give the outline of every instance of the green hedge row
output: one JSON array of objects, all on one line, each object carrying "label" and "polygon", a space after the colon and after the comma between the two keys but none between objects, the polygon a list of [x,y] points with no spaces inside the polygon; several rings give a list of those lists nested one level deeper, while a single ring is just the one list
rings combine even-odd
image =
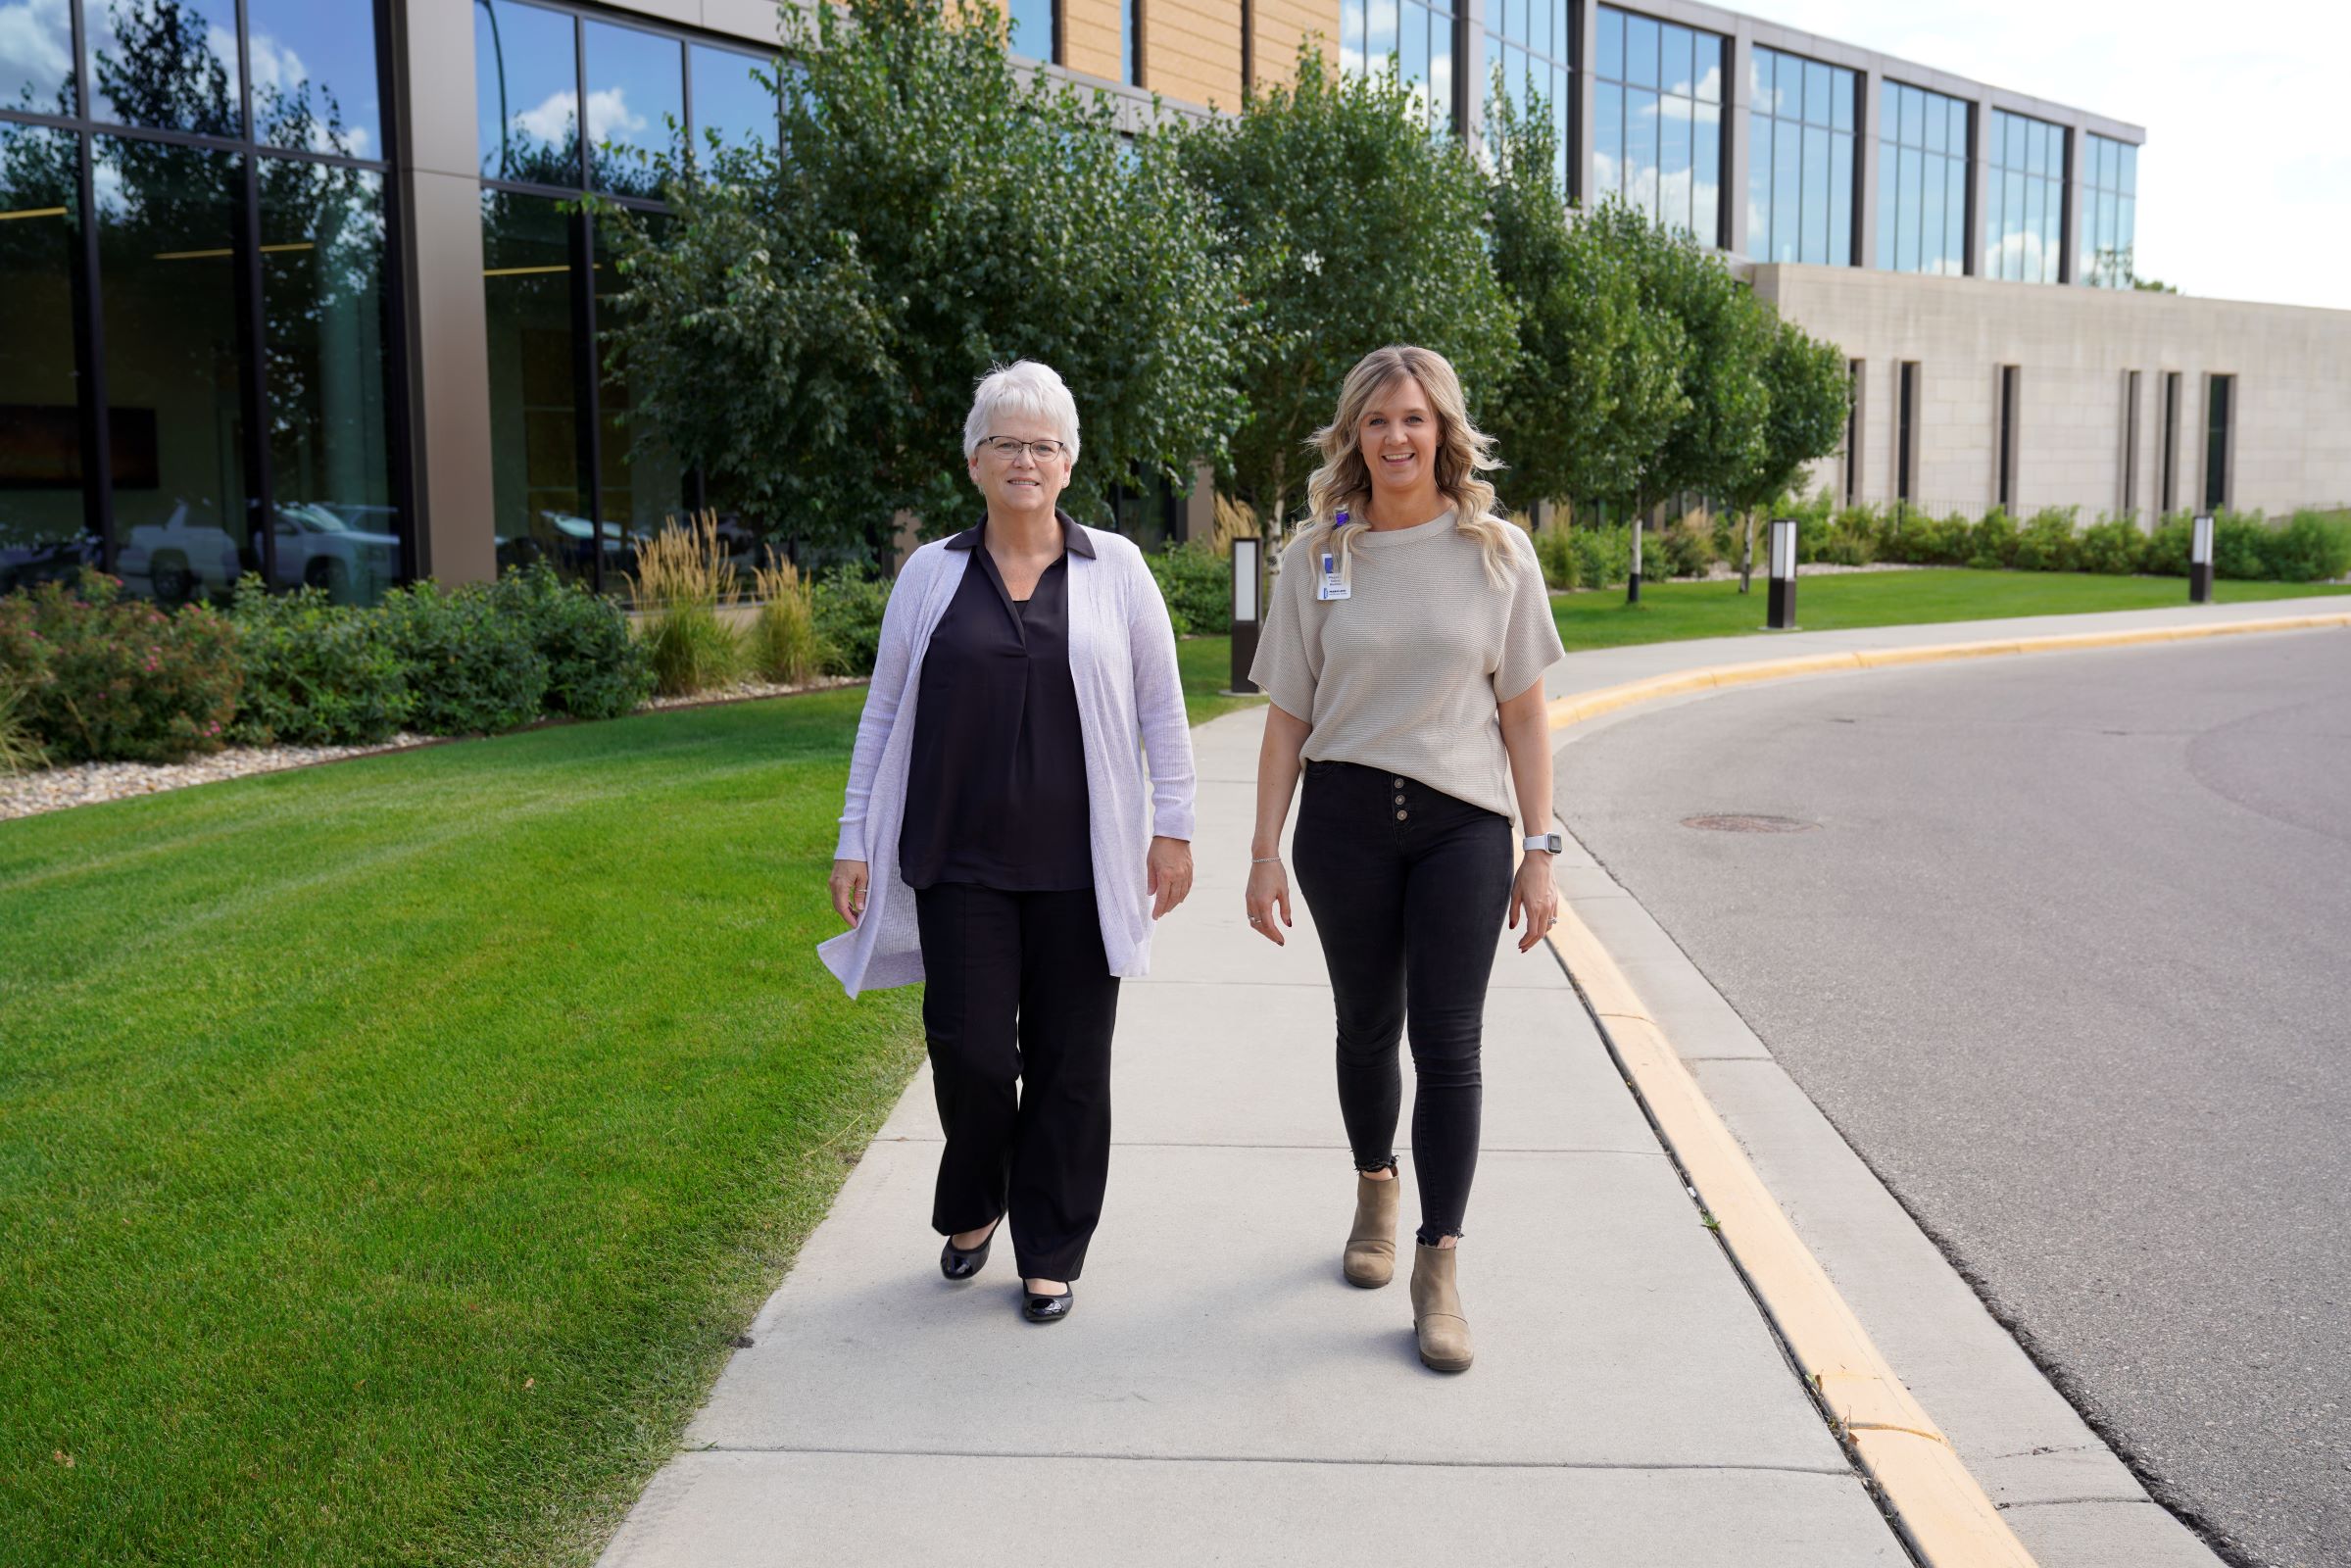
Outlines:
[{"label": "green hedge row", "polygon": [[88,572],[73,590],[55,583],[0,600],[0,688],[9,694],[10,720],[53,761],[179,760],[224,744],[359,745],[378,743],[403,730],[444,736],[508,731],[552,714],[597,719],[632,711],[652,691],[647,656],[616,605],[562,581],[540,563],[492,582],[445,590],[429,582],[394,592],[373,609],[336,606],[315,587],[277,596],[248,577],[225,615],[198,605],[172,612],[122,596],[118,579]]}]

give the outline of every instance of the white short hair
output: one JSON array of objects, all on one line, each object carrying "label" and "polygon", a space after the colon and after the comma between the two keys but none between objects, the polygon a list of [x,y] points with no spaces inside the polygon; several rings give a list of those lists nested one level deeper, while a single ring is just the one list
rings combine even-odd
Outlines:
[{"label": "white short hair", "polygon": [[1073,464],[1079,451],[1079,420],[1074,399],[1057,372],[1042,363],[1024,360],[996,368],[980,378],[965,425],[963,445],[967,461],[975,455],[981,442],[991,436],[996,419],[1006,415],[1042,419],[1054,427]]}]

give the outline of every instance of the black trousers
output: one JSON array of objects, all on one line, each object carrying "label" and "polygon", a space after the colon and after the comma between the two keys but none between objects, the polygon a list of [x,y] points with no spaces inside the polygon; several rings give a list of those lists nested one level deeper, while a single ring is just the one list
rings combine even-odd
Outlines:
[{"label": "black trousers", "polygon": [[1020,1273],[1025,1277],[1075,1281],[1101,1214],[1110,1150],[1110,1053],[1119,982],[1107,969],[1094,892],[1005,892],[969,884],[942,883],[916,892],[918,930],[926,976],[923,1009],[938,1108],[946,1139],[935,1191],[933,1225],[942,1236],[978,1229],[1006,1214]]},{"label": "black trousers", "polygon": [[1358,1170],[1392,1165],[1401,1091],[1397,1044],[1408,1022],[1417,1088],[1411,1134],[1422,1217],[1417,1239],[1427,1246],[1459,1234],[1478,1158],[1482,1102],[1481,1047],[1486,995],[1514,873],[1509,819],[1408,779],[1349,762],[1308,761],[1293,847],[1294,867],[1323,946],[1336,1000],[1338,1098]]}]

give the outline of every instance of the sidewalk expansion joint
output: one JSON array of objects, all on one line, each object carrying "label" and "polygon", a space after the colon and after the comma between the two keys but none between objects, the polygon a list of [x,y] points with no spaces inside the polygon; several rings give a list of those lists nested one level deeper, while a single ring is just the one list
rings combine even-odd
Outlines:
[{"label": "sidewalk expansion joint", "polygon": [[996,1460],[1115,1461],[1141,1463],[1347,1467],[1445,1470],[1574,1471],[1642,1473],[1784,1474],[1846,1478],[1854,1474],[1849,1467],[1768,1463],[1723,1464],[1681,1462],[1411,1459],[1390,1459],[1250,1454],[1151,1453],[1053,1450],[979,1450],[806,1445],[738,1445],[712,1444],[680,1449],[681,1453],[805,1454],[918,1458],[962,1458]]}]

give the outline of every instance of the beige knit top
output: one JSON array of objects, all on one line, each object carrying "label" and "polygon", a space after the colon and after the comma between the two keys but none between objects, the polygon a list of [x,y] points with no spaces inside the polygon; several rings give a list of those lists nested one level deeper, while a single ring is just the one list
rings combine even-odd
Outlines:
[{"label": "beige knit top", "polygon": [[1564,652],[1532,542],[1523,530],[1509,526],[1514,560],[1504,588],[1488,580],[1482,546],[1458,531],[1451,510],[1426,523],[1402,529],[1357,532],[1351,541],[1347,599],[1318,600],[1319,562],[1304,532],[1286,550],[1249,676],[1277,706],[1313,726],[1301,754],[1308,760],[1346,760],[1393,772],[1514,819],[1517,814],[1497,713],[1498,703],[1526,692]]}]

